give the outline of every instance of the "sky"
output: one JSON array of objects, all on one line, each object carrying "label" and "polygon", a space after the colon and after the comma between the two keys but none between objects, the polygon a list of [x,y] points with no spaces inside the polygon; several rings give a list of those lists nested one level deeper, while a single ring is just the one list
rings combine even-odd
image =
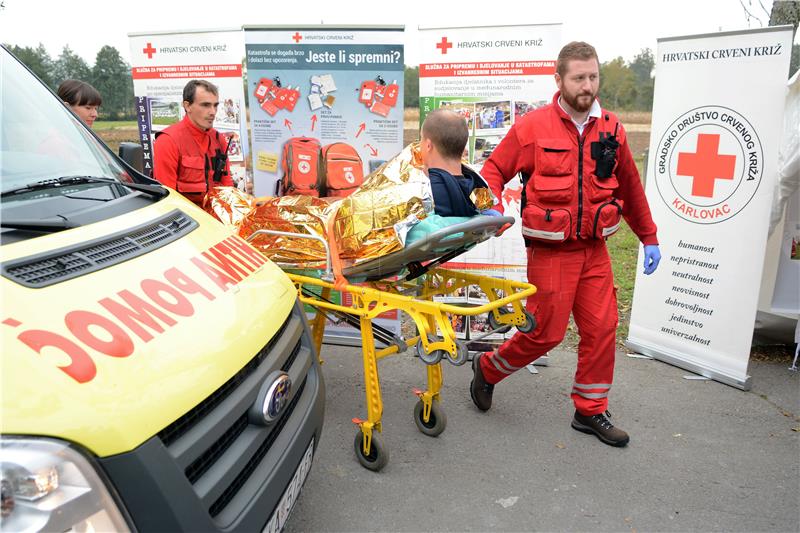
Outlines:
[{"label": "sky", "polygon": [[55,60],[66,44],[92,66],[98,50],[104,45],[115,46],[127,62],[131,62],[128,34],[154,31],[235,28],[244,25],[293,24],[306,25],[323,23],[333,25],[352,24],[405,25],[405,63],[412,66],[419,63],[417,27],[485,26],[517,24],[562,23],[562,41],[583,40],[595,45],[602,63],[620,56],[629,61],[645,47],[656,51],[657,38],[762,27],[758,20],[746,18],[743,3],[766,25],[773,0],[618,0],[530,0],[523,2],[516,0],[467,1],[431,0],[425,2],[391,1],[373,2],[333,0],[300,0],[294,3],[297,9],[275,7],[278,2],[261,2],[237,0],[133,0],[125,3],[106,0],[82,0],[78,2],[54,2],[50,0],[0,0],[0,42],[22,46],[36,46],[41,42]]}]

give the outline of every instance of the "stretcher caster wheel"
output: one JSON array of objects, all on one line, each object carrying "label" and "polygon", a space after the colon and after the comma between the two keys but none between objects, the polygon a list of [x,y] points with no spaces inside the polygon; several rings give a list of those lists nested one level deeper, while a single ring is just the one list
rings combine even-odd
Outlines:
[{"label": "stretcher caster wheel", "polygon": [[[426,351],[421,339],[417,343],[415,348],[418,356],[426,365],[434,365],[439,363],[443,357],[449,354],[443,350],[434,350],[429,353]],[[429,335],[428,338],[429,342],[435,342],[438,340],[435,336]]]},{"label": "stretcher caster wheel", "polygon": [[363,431],[359,429],[355,435],[354,444],[354,448],[356,456],[360,464],[365,468],[375,472],[379,471],[388,463],[389,457],[389,452],[382,440],[381,436],[374,430],[372,434],[370,449],[369,453],[365,455],[363,447]]},{"label": "stretcher caster wheel", "polygon": [[521,333],[528,333],[532,331],[536,328],[537,323],[535,317],[526,310],[525,309],[524,314],[526,319],[524,324],[516,327]]},{"label": "stretcher caster wheel", "polygon": [[[511,325],[500,324],[495,317],[494,313],[490,312],[488,315],[488,322],[492,330],[495,330],[500,333],[505,333],[511,330]],[[509,314],[508,310],[504,308],[501,308],[497,310],[499,314]]]},{"label": "stretcher caster wheel", "polygon": [[428,436],[435,437],[439,435],[445,430],[447,421],[446,415],[440,406],[438,401],[432,401],[431,410],[428,422],[423,421],[424,403],[421,399],[414,407],[414,420],[419,431]]},{"label": "stretcher caster wheel", "polygon": [[450,363],[456,366],[460,366],[464,364],[468,361],[469,355],[469,351],[466,345],[456,341],[456,352],[455,356],[450,355],[448,351],[447,356]]}]

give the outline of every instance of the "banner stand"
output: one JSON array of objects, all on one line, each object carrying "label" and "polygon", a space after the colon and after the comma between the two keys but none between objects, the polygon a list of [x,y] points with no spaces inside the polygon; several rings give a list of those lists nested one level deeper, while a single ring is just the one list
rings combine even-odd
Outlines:
[{"label": "banner stand", "polygon": [[[639,254],[627,346],[643,354],[743,390],[750,390],[752,380],[748,368],[766,249],[770,209],[778,173],[777,162],[792,36],[791,26],[768,28],[658,39],[653,115],[645,192],[657,229],[663,261],[653,275],[643,275],[644,253]],[[720,79],[742,80],[730,90],[720,91]]]},{"label": "banner stand", "polygon": [[624,344],[632,351],[645,355],[657,360],[689,371],[708,378],[740,389],[744,391],[750,391],[752,384],[752,377],[748,374],[743,381],[735,376],[727,375],[718,370],[711,367],[697,363],[690,362],[683,358],[682,354],[666,349],[660,346],[649,345],[641,341],[635,341],[627,340]]}]

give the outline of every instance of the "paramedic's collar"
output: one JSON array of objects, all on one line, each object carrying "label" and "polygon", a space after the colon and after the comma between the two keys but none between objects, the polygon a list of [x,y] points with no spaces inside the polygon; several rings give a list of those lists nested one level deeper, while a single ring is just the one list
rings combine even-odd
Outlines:
[{"label": "paramedic's collar", "polygon": [[575,125],[579,133],[581,136],[585,127],[588,123],[591,117],[597,118],[601,118],[602,112],[601,107],[597,99],[594,100],[585,121],[580,124],[574,120],[567,110],[562,106],[560,95],[557,101],[559,106],[570,118]]}]

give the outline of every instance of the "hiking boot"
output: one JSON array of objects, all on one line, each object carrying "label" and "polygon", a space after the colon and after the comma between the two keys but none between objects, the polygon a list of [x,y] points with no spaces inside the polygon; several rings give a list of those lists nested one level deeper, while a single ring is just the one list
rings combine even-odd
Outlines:
[{"label": "hiking boot", "polygon": [[583,415],[576,411],[573,420],[571,424],[574,429],[589,434],[594,434],[604,443],[612,446],[623,447],[627,445],[629,441],[629,435],[621,429],[615,427],[609,420],[610,414],[608,411],[594,415]]},{"label": "hiking boot", "polygon": [[475,355],[472,361],[473,379],[470,384],[470,396],[476,407],[482,411],[487,411],[491,408],[494,385],[486,382],[480,366],[480,359],[488,353],[480,355]]}]

